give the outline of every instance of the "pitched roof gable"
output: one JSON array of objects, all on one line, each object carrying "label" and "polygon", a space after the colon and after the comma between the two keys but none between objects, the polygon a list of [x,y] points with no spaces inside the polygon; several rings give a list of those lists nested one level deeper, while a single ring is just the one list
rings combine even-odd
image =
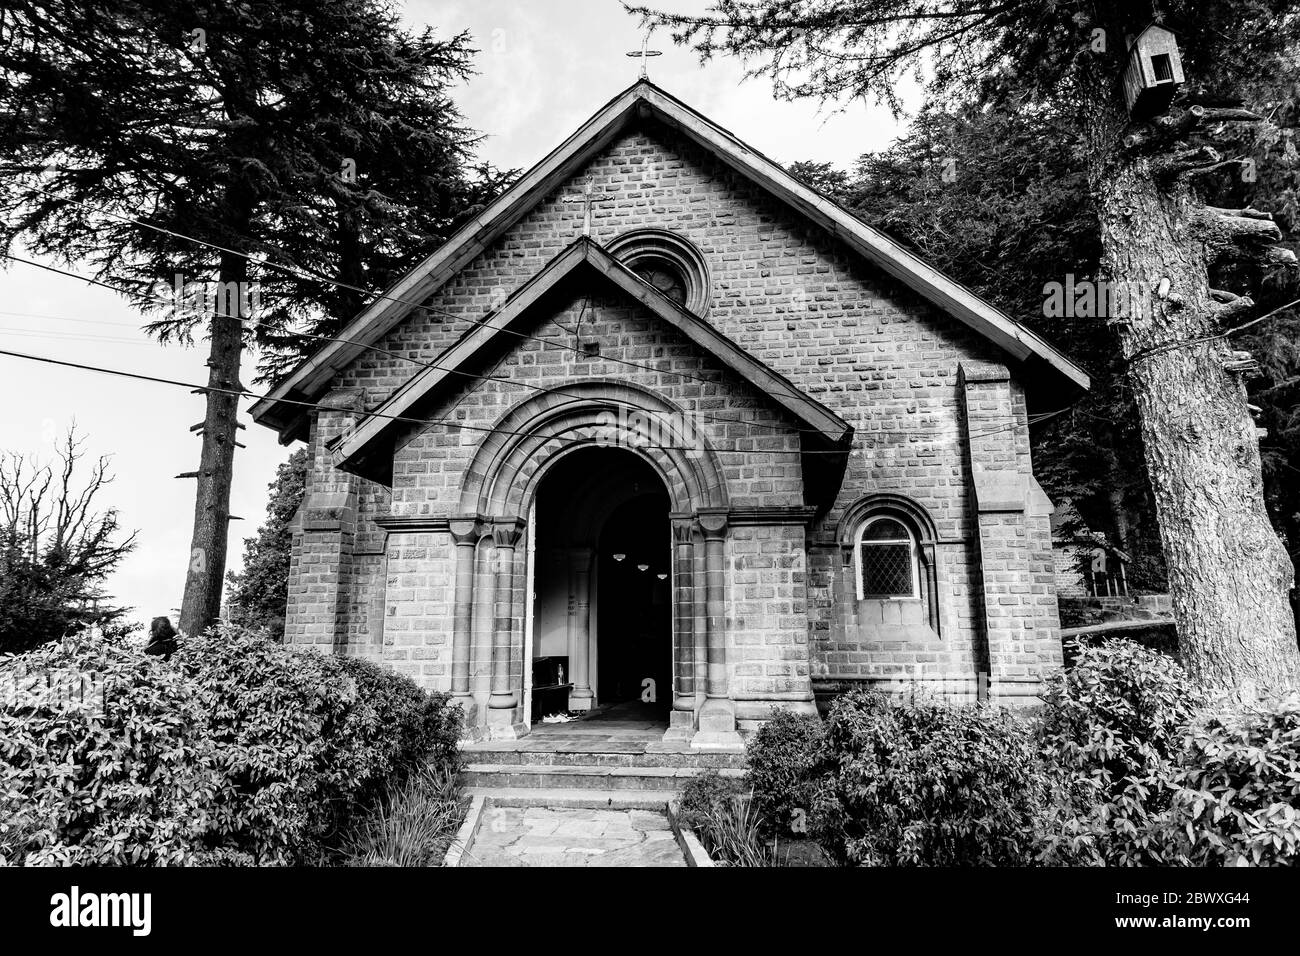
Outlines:
[{"label": "pitched roof gable", "polygon": [[415,416],[415,408],[451,377],[460,375],[470,366],[565,277],[586,268],[612,283],[769,398],[831,447],[844,447],[851,438],[853,428],[833,411],[800,390],[786,378],[757,359],[699,317],[638,276],[596,242],[583,236],[567,246],[484,320],[471,327],[455,343],[408,380],[360,421],[354,431],[333,449],[334,465],[350,470],[362,470],[371,448]]},{"label": "pitched roof gable", "polygon": [[393,328],[420,302],[425,300],[610,143],[639,117],[651,117],[674,129],[844,242],[872,263],[998,346],[1016,361],[1032,367],[1071,390],[1088,388],[1088,376],[1042,339],[896,242],[797,180],[777,164],[646,79],[641,80],[611,100],[561,144],[438,249],[355,317],[338,338],[299,365],[267,398],[258,402],[249,410],[256,421],[280,429],[286,441],[294,436],[301,410],[276,403],[281,398],[312,398],[326,389],[334,376]]}]

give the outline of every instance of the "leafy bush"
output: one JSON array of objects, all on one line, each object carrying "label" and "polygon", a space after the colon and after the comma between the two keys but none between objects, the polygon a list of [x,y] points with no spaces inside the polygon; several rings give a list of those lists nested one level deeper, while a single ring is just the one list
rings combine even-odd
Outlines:
[{"label": "leafy bush", "polygon": [[721,775],[718,770],[709,768],[687,780],[679,804],[679,817],[685,825],[692,827],[702,826],[710,813],[745,792],[742,782],[738,778]]},{"label": "leafy bush", "polygon": [[1181,764],[1172,781],[1174,791],[1167,829],[1172,839],[1183,840],[1182,861],[1198,866],[1293,865],[1300,859],[1300,697],[1293,696],[1270,709],[1251,709],[1239,714],[1211,717],[1189,732]]},{"label": "leafy bush", "polygon": [[211,810],[231,786],[218,767],[215,744],[203,734],[207,717],[193,685],[173,666],[119,643],[97,640],[86,631],[63,642],[47,644],[25,654],[0,660],[0,685],[6,697],[0,711],[0,820],[24,821],[4,849],[9,862],[54,865],[189,864],[213,862],[204,837],[215,824]]},{"label": "leafy bush", "polygon": [[835,861],[860,865],[1004,865],[1032,860],[1033,826],[1046,784],[1028,729],[1010,713],[985,706],[957,706],[919,701],[893,703],[877,691],[854,691],[837,699],[829,716],[819,770],[829,778],[820,789],[813,824],[818,840]]},{"label": "leafy bush", "polygon": [[1177,862],[1162,818],[1172,796],[1171,779],[1199,699],[1195,687],[1175,660],[1129,641],[1113,640],[1096,646],[1072,645],[1073,666],[1049,679],[1039,736],[1045,758],[1056,771],[1054,798],[1044,821],[1042,857],[1053,863],[1149,864]]},{"label": "leafy bush", "polygon": [[411,681],[361,661],[291,652],[263,638],[227,626],[186,642],[169,662],[116,642],[78,638],[0,663],[0,675],[72,673],[95,676],[103,690],[86,701],[62,702],[28,694],[0,708],[0,752],[5,760],[0,818],[22,813],[43,827],[8,858],[33,863],[161,864],[166,863],[289,863],[316,860],[342,820],[374,799],[389,779],[430,758],[447,767],[454,763],[460,716],[443,695],[426,695]]},{"label": "leafy bush", "polygon": [[805,816],[811,812],[818,785],[815,769],[824,734],[822,722],[817,716],[797,714],[775,707],[771,716],[747,743],[748,783],[752,788],[759,808],[768,819],[788,829],[801,811]]},{"label": "leafy bush", "polygon": [[448,707],[446,695],[427,695],[410,680],[359,660],[288,651],[269,639],[224,625],[208,637],[185,643],[178,660],[196,684],[208,720],[205,735],[217,745],[221,769],[232,786],[216,809],[224,844],[236,847],[258,863],[291,863],[328,836],[355,807],[374,798],[390,775],[404,773],[414,762],[433,755],[444,763],[454,759],[460,712]]}]

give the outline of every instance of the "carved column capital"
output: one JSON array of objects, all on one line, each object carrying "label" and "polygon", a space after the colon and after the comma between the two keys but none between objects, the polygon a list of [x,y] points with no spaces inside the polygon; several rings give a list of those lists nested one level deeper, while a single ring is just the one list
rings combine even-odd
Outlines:
[{"label": "carved column capital", "polygon": [[455,516],[449,519],[449,530],[456,544],[460,546],[476,544],[485,532],[483,521],[479,515],[471,515],[467,516]]},{"label": "carved column capital", "polygon": [[728,524],[728,515],[726,509],[699,509],[697,520],[706,540],[712,540],[719,539],[725,536]]},{"label": "carved column capital", "polygon": [[688,545],[692,543],[695,521],[693,517],[672,517],[671,522],[672,534],[674,543],[680,545]]},{"label": "carved column capital", "polygon": [[491,531],[496,548],[510,549],[515,547],[526,525],[526,521],[518,517],[498,517],[492,519]]}]

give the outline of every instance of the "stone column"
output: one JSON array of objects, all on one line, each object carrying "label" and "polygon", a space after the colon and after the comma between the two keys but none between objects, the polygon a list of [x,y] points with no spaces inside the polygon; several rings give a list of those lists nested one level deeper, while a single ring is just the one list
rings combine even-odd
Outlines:
[{"label": "stone column", "polygon": [[672,568],[672,585],[674,624],[674,695],[669,728],[664,739],[685,742],[690,741],[694,732],[696,699],[695,680],[696,656],[696,609],[694,523],[691,517],[673,517],[671,521],[674,549]]},{"label": "stone column", "polygon": [[567,646],[570,679],[574,686],[570,696],[570,708],[574,710],[589,710],[592,706],[595,698],[590,686],[590,578],[593,553],[591,549],[581,548],[570,552],[570,592],[572,607],[568,620]]},{"label": "stone column", "polygon": [[456,566],[451,693],[453,698],[465,711],[467,720],[473,712],[473,702],[470,683],[474,602],[474,587],[477,546],[483,533],[483,526],[476,516],[451,518],[450,529],[455,544]]},{"label": "stone column", "polygon": [[695,704],[695,628],[694,557],[694,522],[690,519],[674,518],[671,524],[674,544],[673,589],[675,628],[675,680],[674,709],[693,712]]},{"label": "stone column", "polygon": [[507,738],[517,736],[522,722],[515,720],[519,701],[514,692],[510,672],[514,619],[514,570],[516,546],[525,523],[519,518],[506,518],[493,521],[492,532],[496,550],[496,560],[494,572],[495,584],[494,627],[492,653],[491,692],[488,704],[489,729],[493,738]]},{"label": "stone column", "polygon": [[706,749],[744,749],[736,729],[734,702],[729,697],[726,637],[725,570],[724,564],[727,517],[725,510],[700,511],[699,524],[705,541],[705,566],[707,650],[707,670],[706,699],[700,710],[698,731],[692,740],[692,747]]}]

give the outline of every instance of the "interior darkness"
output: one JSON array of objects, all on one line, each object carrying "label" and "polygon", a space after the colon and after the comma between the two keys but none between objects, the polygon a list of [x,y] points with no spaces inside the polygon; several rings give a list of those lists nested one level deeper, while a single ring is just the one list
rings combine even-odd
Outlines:
[{"label": "interior darkness", "polygon": [[568,552],[578,547],[596,550],[592,579],[593,626],[597,634],[596,662],[592,673],[597,707],[641,699],[647,677],[654,681],[655,706],[666,717],[672,703],[671,592],[669,497],[658,474],[643,458],[625,449],[596,447],[573,452],[555,465],[542,481],[537,498],[537,534],[534,590],[539,595],[569,592]]},{"label": "interior darkness", "polygon": [[[662,492],[639,495],[619,506],[607,519],[601,531],[597,565],[599,630],[598,639],[599,704],[608,704],[642,698],[648,691],[644,681],[652,679],[655,702],[665,711],[671,708],[671,597],[670,538],[667,494]],[[627,555],[622,561],[614,559],[615,554]]]}]

